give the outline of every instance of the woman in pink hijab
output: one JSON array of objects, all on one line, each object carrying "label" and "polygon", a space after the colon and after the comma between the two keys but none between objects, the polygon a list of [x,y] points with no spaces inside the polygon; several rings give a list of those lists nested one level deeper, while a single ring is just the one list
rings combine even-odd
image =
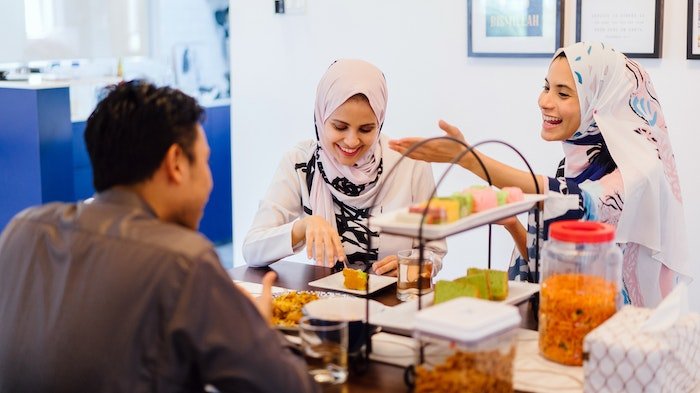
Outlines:
[{"label": "woman in pink hijab", "polygon": [[[349,266],[368,271],[371,265],[375,273],[396,275],[397,251],[418,247],[415,239],[381,234],[374,228],[367,228],[367,218],[380,213],[405,207],[428,199],[434,187],[434,181],[430,164],[407,158],[399,162],[400,155],[388,148],[388,139],[381,132],[385,117],[388,97],[386,81],[382,72],[370,63],[360,60],[343,59],[333,63],[319,82],[314,113],[316,139],[302,142],[285,155],[255,217],[243,245],[243,256],[250,266],[264,266],[297,253],[306,245],[306,256],[320,265],[332,266],[338,261],[346,261]],[[440,269],[442,256],[446,253],[445,241],[430,242],[428,246],[433,252],[435,272]],[[395,165],[400,165],[388,176]],[[370,235],[372,248],[368,249]]]}]

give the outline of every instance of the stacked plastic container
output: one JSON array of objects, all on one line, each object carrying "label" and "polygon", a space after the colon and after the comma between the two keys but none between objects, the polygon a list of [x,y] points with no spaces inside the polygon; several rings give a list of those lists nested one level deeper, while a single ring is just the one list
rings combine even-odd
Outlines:
[{"label": "stacked plastic container", "polygon": [[521,318],[517,308],[509,305],[472,298],[461,297],[423,310],[416,314],[414,336],[419,342],[416,365],[415,392],[513,392],[513,369],[516,347],[516,337]]}]

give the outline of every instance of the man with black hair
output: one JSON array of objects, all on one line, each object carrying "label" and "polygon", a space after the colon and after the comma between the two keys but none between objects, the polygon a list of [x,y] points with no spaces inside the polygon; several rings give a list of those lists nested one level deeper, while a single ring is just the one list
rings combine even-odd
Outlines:
[{"label": "man with black hair", "polygon": [[213,185],[208,163],[209,149],[200,121],[204,112],[194,99],[179,91],[134,80],[114,86],[89,117],[84,135],[93,170],[96,195],[92,200],[70,204],[54,203],[28,209],[16,215],[0,236],[0,392],[158,392],[203,391],[208,384],[223,392],[305,392],[319,389],[308,375],[303,361],[291,352],[280,335],[269,327],[265,318],[271,312],[270,287],[275,275],[266,275],[264,300],[257,306],[246,294],[237,289],[220,264],[212,244],[196,231]]}]

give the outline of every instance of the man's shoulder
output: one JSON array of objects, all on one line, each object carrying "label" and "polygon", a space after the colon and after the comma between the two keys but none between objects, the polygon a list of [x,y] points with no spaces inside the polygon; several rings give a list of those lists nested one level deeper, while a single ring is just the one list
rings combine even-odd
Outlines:
[{"label": "man's shoulder", "polygon": [[134,249],[142,249],[148,253],[153,252],[163,255],[171,255],[173,260],[182,260],[195,261],[207,252],[214,252],[214,246],[204,235],[197,231],[174,223],[165,222],[154,217],[141,216],[117,218],[113,222],[122,226],[121,230],[115,227],[102,231],[98,228],[90,227],[89,231],[95,231],[97,237],[105,236],[110,241],[123,242],[125,246]]},{"label": "man's shoulder", "polygon": [[43,221],[54,219],[60,219],[60,217],[66,214],[70,214],[76,211],[77,207],[76,203],[54,202],[46,204],[28,207],[16,214],[13,218],[13,220],[18,221],[24,220]]},{"label": "man's shoulder", "polygon": [[213,244],[202,233],[174,224],[156,220],[150,225],[144,226],[141,236],[137,236],[134,240],[140,241],[151,247],[155,246],[167,252],[175,253],[183,256],[190,260],[194,260],[206,252],[215,250]]},{"label": "man's shoulder", "polygon": [[173,259],[194,261],[206,253],[214,250],[213,244],[201,233],[177,224],[165,222],[141,210],[123,206],[78,202],[80,203],[51,203],[26,209],[16,215],[8,229],[15,228],[23,233],[49,230],[63,236],[69,233],[80,234],[81,241],[104,245],[111,244],[125,250],[143,250],[144,254],[149,253],[167,254],[178,258]]}]

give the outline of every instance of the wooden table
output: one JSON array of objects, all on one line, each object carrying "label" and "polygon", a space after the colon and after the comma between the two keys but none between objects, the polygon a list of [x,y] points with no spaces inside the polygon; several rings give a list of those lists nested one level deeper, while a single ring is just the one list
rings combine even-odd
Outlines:
[{"label": "wooden table", "polygon": [[[275,286],[299,290],[318,290],[308,285],[309,282],[325,277],[332,273],[330,268],[287,261],[281,261],[264,268],[254,268],[243,266],[229,270],[230,276],[235,280],[257,283],[261,282],[264,275],[269,271],[275,271],[278,276]],[[379,392],[383,393],[396,392],[409,392],[410,390],[404,382],[404,368],[373,361],[369,363],[369,368],[363,373],[359,373],[350,366],[350,374],[347,382],[344,385],[325,387],[325,392]],[[378,301],[388,306],[393,306],[400,303],[396,296],[396,284],[392,284],[370,295],[370,298]],[[515,392],[523,392],[516,389]]]},{"label": "wooden table", "polygon": [[[308,283],[325,277],[332,274],[331,268],[288,261],[281,261],[264,268],[253,268],[245,266],[238,267],[229,271],[232,278],[243,281],[260,283],[264,274],[270,271],[275,271],[278,276],[277,280],[274,285],[280,287],[298,290],[319,290],[319,288],[309,286]],[[392,306],[402,303],[396,296],[396,284],[394,283],[371,294],[370,298],[376,300],[385,305]],[[333,291],[324,289],[322,291]]]},{"label": "wooden table", "polygon": [[[328,276],[331,272],[330,268],[286,261],[281,261],[264,268],[253,268],[245,266],[234,268],[229,271],[231,277],[236,280],[258,283],[262,282],[262,277],[269,271],[275,271],[278,276],[275,286],[300,290],[318,290],[308,285],[309,282]],[[371,361],[367,370],[361,375],[350,366],[350,374],[347,382],[343,385],[328,387],[326,392],[375,392],[379,393],[398,392],[409,392],[408,388],[404,382],[404,368]],[[396,298],[396,283],[371,294],[370,298],[389,306],[393,306],[401,302]]]}]

